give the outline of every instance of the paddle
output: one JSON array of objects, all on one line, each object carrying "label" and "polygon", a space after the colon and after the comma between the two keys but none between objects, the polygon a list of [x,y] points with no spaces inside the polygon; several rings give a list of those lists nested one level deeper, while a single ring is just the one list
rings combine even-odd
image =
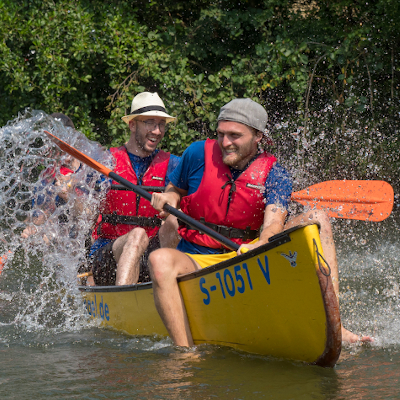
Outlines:
[{"label": "paddle", "polygon": [[394,194],[392,186],[388,183],[384,181],[339,180],[328,181],[313,185],[301,191],[292,193],[292,199],[304,205],[311,207],[315,206],[324,210],[330,217],[361,220],[376,221],[382,221],[390,215],[393,207]]},{"label": "paddle", "polygon": [[[94,169],[133,191],[150,202],[152,197],[150,193],[113,172],[112,170],[104,166],[88,156],[69,145],[49,132],[48,131],[44,131],[62,150]],[[195,229],[209,236],[228,248],[237,251],[239,247],[239,245],[222,235],[173,207],[166,203],[163,208],[168,212]]]}]

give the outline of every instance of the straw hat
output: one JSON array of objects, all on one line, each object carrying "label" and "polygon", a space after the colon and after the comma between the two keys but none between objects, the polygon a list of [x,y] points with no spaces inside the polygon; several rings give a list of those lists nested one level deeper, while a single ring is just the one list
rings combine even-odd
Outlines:
[{"label": "straw hat", "polygon": [[166,113],[165,105],[157,93],[143,92],[138,94],[133,98],[131,108],[131,114],[123,117],[121,119],[129,125],[129,121],[141,115],[146,116],[151,116],[162,117],[166,118],[167,123],[174,121],[176,118],[171,116]]}]

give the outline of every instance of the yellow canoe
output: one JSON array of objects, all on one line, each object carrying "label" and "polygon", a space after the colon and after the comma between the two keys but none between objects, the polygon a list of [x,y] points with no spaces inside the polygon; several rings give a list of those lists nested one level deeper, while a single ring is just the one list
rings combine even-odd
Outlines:
[{"label": "yellow canoe", "polygon": [[[292,228],[276,236],[270,243],[231,259],[178,278],[195,344],[207,343],[232,347],[246,352],[301,361],[326,367],[334,367],[341,350],[341,328],[338,302],[333,289],[329,268],[324,261],[317,225]],[[133,335],[168,335],[155,307],[151,283],[127,286],[99,287],[80,286],[89,316],[102,319],[103,324]]]}]

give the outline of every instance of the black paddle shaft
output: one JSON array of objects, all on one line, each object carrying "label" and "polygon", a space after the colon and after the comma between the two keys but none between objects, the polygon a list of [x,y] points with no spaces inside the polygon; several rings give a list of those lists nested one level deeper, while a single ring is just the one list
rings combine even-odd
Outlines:
[{"label": "black paddle shaft", "polygon": [[[228,248],[235,251],[239,250],[239,245],[205,225],[194,219],[182,212],[168,204],[165,204],[163,208],[165,211],[177,217],[177,218],[198,231],[209,236]],[[117,182],[133,191],[138,195],[151,202],[152,195],[150,193],[113,172],[110,172],[108,176]]]}]

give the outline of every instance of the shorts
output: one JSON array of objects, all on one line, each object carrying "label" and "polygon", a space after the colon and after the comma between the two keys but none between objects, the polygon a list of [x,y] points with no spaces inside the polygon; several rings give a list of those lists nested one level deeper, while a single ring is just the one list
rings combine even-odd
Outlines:
[{"label": "shorts", "polygon": [[234,250],[233,252],[218,254],[195,254],[185,253],[185,254],[198,263],[201,268],[205,268],[214,265],[232,258],[237,256],[237,254]]},{"label": "shorts", "polygon": [[[233,258],[237,256],[237,252],[235,251],[230,251],[230,252],[219,254],[196,254],[184,253],[198,263],[201,268],[205,268],[222,262]],[[254,244],[252,243],[256,243],[259,239],[258,238],[248,243]]]},{"label": "shorts", "polygon": [[[89,262],[92,267],[94,281],[97,286],[114,286],[116,282],[116,276],[117,264],[112,249],[113,244],[115,240],[114,240],[94,252],[90,258]],[[160,247],[160,243],[158,234],[150,239],[148,246],[140,260],[140,269],[138,282],[142,283],[151,281],[148,266],[148,258],[150,253]]]}]

